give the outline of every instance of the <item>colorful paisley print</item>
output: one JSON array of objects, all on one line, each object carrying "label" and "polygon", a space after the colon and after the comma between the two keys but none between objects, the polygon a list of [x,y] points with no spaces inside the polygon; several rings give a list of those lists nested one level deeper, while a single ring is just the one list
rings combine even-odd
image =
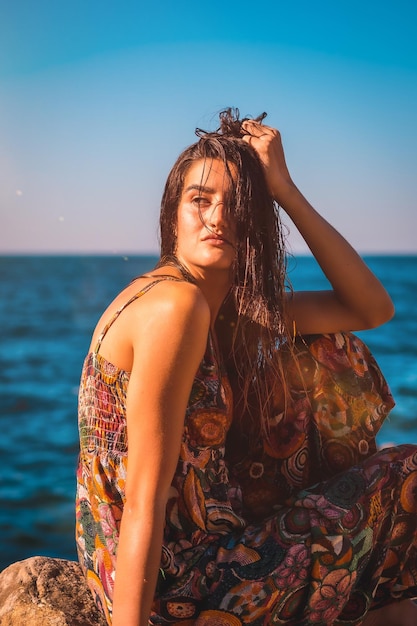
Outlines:
[{"label": "colorful paisley print", "polygon": [[[180,456],[167,508],[160,576],[149,624],[175,624],[204,626],[360,624],[368,610],[406,597],[417,597],[417,446],[408,445],[376,451],[375,435],[394,402],[380,371],[365,345],[351,333],[308,337],[298,340],[298,367],[288,363],[291,401],[282,407],[282,390],[275,388],[275,407],[267,440],[251,434],[245,415],[232,421],[231,387],[216,361],[211,338],[193,385],[186,416]],[[111,623],[113,589],[120,521],[124,505],[128,443],[125,402],[130,373],[118,370],[98,354],[99,346],[86,358],[82,374],[79,404],[80,455],[77,476],[77,548],[88,584],[107,621]],[[299,367],[305,382],[300,384]]]}]

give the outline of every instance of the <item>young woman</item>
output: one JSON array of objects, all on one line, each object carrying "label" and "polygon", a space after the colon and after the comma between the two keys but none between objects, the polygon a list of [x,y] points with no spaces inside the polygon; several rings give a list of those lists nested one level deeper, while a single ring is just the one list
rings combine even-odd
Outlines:
[{"label": "young woman", "polygon": [[[109,624],[120,626],[175,623],[184,625],[351,624],[416,624],[416,608],[409,599],[417,596],[417,446],[404,446],[375,453],[375,433],[393,402],[385,383],[367,348],[348,331],[375,327],[391,319],[394,306],[382,285],[342,236],[313,209],[294,184],[287,168],[279,132],[258,120],[242,119],[229,109],[220,115],[220,128],[214,133],[197,132],[200,139],[181,154],[168,177],[161,207],[161,260],[151,274],[138,277],[113,300],[97,325],[83,368],[79,402],[80,452],[77,499],[77,546],[87,581]],[[291,217],[333,287],[330,291],[293,293],[286,284],[285,253],[278,204]]]}]

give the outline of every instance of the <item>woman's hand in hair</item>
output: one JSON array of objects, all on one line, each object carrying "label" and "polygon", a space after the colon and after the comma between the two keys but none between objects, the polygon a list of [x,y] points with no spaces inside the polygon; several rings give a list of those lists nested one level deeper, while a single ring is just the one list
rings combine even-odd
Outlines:
[{"label": "woman's hand in hair", "polygon": [[267,183],[271,194],[278,203],[285,208],[286,195],[294,189],[294,184],[289,173],[282,144],[280,132],[276,129],[259,123],[253,120],[247,120],[242,123],[242,129],[245,134],[241,137],[254,148],[263,164]]}]

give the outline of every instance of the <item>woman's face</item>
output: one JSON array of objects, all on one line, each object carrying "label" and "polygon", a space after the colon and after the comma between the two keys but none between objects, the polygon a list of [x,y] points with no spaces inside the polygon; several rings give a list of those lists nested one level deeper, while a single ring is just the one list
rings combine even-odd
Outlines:
[{"label": "woman's face", "polygon": [[177,211],[177,241],[176,256],[193,273],[199,274],[205,270],[230,270],[236,255],[235,249],[236,243],[235,226],[225,205],[230,187],[230,179],[223,162],[216,159],[202,159],[195,162],[191,165],[185,177],[183,188]]}]

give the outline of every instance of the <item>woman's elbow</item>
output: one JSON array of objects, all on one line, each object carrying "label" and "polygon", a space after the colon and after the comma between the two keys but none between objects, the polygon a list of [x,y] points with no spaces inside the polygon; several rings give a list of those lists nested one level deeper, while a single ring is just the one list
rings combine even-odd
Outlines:
[{"label": "woman's elbow", "polygon": [[393,317],[395,313],[395,307],[393,302],[388,294],[387,294],[383,301],[372,307],[369,311],[369,316],[367,320],[367,324],[368,328],[375,328],[380,326],[390,321]]}]

